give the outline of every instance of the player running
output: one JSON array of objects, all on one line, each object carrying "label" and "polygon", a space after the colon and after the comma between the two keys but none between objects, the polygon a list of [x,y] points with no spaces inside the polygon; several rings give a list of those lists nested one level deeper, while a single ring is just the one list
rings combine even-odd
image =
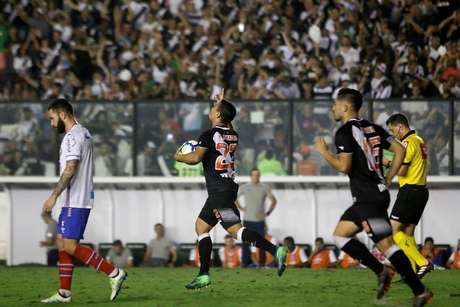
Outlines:
[{"label": "player running", "polygon": [[[335,134],[336,155],[330,152],[324,138],[317,138],[315,145],[316,149],[333,168],[349,176],[353,203],[343,214],[334,232],[334,240],[337,246],[353,258],[359,260],[377,274],[378,280],[377,299],[381,299],[389,289],[394,273],[378,261],[369,251],[366,246],[354,238],[355,234],[364,229],[409,286],[415,296],[413,300],[413,306],[422,306],[431,301],[433,294],[430,290],[426,289],[412,269],[409,259],[392,240],[392,231],[387,211],[390,201],[390,196],[387,188],[398,171],[404,158],[404,147],[381,127],[359,117],[359,111],[362,105],[362,96],[360,92],[352,89],[344,88],[339,91],[332,108],[335,120],[344,123]],[[396,153],[386,178],[383,175],[382,163],[383,149],[387,149]]]},{"label": "player running", "polygon": [[70,103],[64,99],[57,99],[48,106],[48,115],[52,127],[58,130],[58,134],[66,133],[62,141],[60,149],[60,179],[50,196],[43,204],[43,212],[51,212],[59,198],[61,210],[57,227],[58,234],[57,241],[59,252],[59,265],[60,287],[56,294],[40,302],[45,303],[67,303],[71,301],[71,285],[73,269],[73,258],[79,259],[84,263],[93,267],[97,270],[105,273],[110,277],[111,291],[110,300],[114,300],[117,296],[127,275],[124,270],[116,268],[91,249],[78,243],[82,239],[90,212],[93,206],[94,197],[93,180],[93,144],[92,137],[88,130],[78,123],[73,114],[73,109]]},{"label": "player running", "polygon": [[202,162],[205,176],[208,197],[195,223],[195,229],[198,236],[198,246],[201,264],[198,276],[186,285],[186,289],[198,289],[210,285],[209,267],[212,249],[212,243],[209,232],[220,220],[222,226],[234,237],[243,242],[252,243],[257,247],[267,251],[276,257],[278,265],[278,275],[281,276],[285,269],[285,261],[288,250],[284,247],[277,247],[255,232],[249,230],[241,226],[240,214],[235,204],[239,184],[234,183],[235,167],[234,163],[239,137],[237,133],[233,128],[231,123],[236,114],[236,109],[231,103],[224,99],[223,92],[217,95],[209,113],[209,118],[212,124],[212,128],[202,133],[199,139],[197,148],[194,152],[184,155],[180,154],[178,149],[175,155],[176,161],[193,165]]},{"label": "player running", "polygon": [[[402,142],[406,150],[405,157],[398,173],[398,178],[400,187],[396,201],[390,215],[391,223],[393,230],[393,239],[405,253],[411,262],[412,267],[420,279],[429,272],[433,270],[433,265],[418,251],[414,235],[416,226],[420,220],[429,197],[429,193],[426,187],[427,177],[427,149],[423,140],[415,131],[410,129],[409,123],[407,117],[402,114],[398,113],[389,117],[386,123],[392,135]],[[384,159],[385,166],[390,167],[393,161]]]}]

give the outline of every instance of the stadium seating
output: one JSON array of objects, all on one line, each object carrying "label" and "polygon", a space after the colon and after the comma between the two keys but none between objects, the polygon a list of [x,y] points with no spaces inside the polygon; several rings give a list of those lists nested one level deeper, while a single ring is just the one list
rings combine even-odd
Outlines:
[{"label": "stadium seating", "polygon": [[147,244],[143,243],[135,242],[136,243],[131,242],[133,243],[127,243],[125,246],[125,247],[130,249],[132,253],[133,257],[133,262],[134,266],[138,266],[142,263],[144,255],[147,249]]}]

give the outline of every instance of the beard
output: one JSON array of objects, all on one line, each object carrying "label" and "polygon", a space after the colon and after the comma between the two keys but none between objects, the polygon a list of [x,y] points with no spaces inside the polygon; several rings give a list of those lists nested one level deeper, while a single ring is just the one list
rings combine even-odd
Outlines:
[{"label": "beard", "polygon": [[65,126],[63,121],[59,118],[58,121],[56,129],[59,135],[60,134],[61,134],[65,132]]}]

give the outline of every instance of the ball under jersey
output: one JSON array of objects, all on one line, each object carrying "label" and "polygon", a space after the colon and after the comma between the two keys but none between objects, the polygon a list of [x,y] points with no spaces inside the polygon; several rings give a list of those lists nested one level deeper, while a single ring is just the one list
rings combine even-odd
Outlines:
[{"label": "ball under jersey", "polygon": [[232,129],[218,126],[202,133],[200,137],[199,136],[198,146],[207,149],[202,161],[207,190],[209,194],[211,194],[228,191],[238,191],[238,186],[234,181],[235,173],[235,155],[238,143],[238,134]]},{"label": "ball under jersey", "polygon": [[352,160],[352,167],[348,174],[350,181],[350,186],[354,202],[377,202],[385,198],[388,192],[385,183],[385,179],[383,175],[383,167],[382,163],[383,149],[387,149],[391,146],[390,143],[393,137],[381,127],[366,120],[360,119],[351,119],[341,127],[338,130],[335,135],[335,143],[338,154],[343,153],[348,153],[353,155]]},{"label": "ball under jersey", "polygon": [[93,206],[94,198],[93,175],[94,171],[93,164],[93,142],[92,137],[88,130],[81,125],[77,123],[65,134],[60,147],[60,174],[62,174],[66,166],[67,161],[74,160],[78,160],[78,167],[77,171],[66,190],[63,191],[59,199],[59,204],[63,207],[84,208],[91,209]]}]

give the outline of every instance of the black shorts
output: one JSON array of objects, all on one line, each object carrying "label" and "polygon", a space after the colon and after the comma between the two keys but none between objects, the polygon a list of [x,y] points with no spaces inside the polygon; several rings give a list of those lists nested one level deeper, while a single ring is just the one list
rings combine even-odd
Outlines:
[{"label": "black shorts", "polygon": [[388,216],[388,209],[390,200],[389,197],[383,201],[375,202],[356,202],[344,212],[340,219],[342,221],[350,221],[357,225],[360,231],[365,230],[372,240],[376,243],[392,234],[391,225]]},{"label": "black shorts", "polygon": [[407,184],[400,188],[398,193],[397,198],[391,213],[390,218],[403,224],[410,224],[417,225],[420,220],[426,205],[429,197],[429,193],[426,186],[414,185],[409,185]]},{"label": "black shorts", "polygon": [[227,229],[236,224],[241,223],[240,217],[240,213],[238,209],[235,204],[237,196],[237,191],[227,191],[225,192],[221,192],[209,195],[199,215],[199,218],[206,222],[209,225],[213,227],[220,221],[222,226]]}]

